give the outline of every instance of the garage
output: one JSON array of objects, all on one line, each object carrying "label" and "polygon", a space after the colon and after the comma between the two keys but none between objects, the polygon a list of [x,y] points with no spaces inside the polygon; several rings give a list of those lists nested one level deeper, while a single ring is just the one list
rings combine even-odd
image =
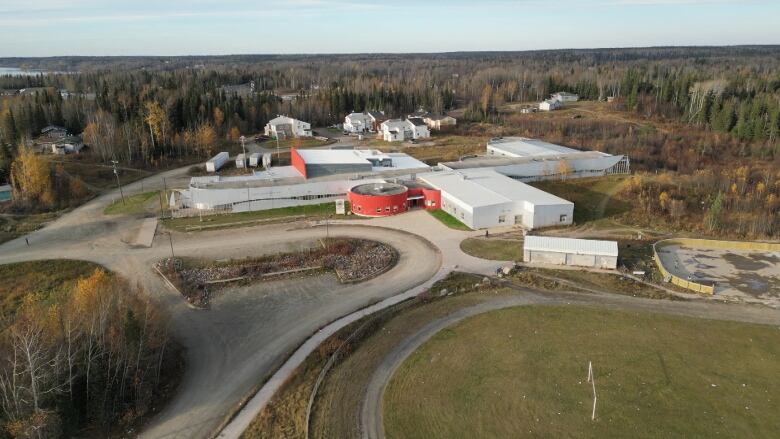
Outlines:
[{"label": "garage", "polygon": [[617,265],[618,250],[617,241],[592,240],[541,236],[526,236],[524,242],[524,261],[532,263],[575,266],[606,269],[616,269]]}]

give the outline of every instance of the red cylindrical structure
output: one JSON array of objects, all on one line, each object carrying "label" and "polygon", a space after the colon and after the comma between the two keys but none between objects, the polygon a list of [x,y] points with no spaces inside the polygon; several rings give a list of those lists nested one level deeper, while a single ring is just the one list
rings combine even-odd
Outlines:
[{"label": "red cylindrical structure", "polygon": [[406,212],[408,208],[407,200],[409,191],[407,187],[402,185],[390,183],[370,183],[356,186],[351,189],[348,195],[352,213],[363,216],[374,217],[388,216]]}]

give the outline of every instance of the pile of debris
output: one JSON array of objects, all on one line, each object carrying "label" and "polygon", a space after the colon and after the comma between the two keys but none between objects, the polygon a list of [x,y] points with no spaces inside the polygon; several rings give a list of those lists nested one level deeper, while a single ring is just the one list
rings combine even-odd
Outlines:
[{"label": "pile of debris", "polygon": [[175,267],[169,259],[158,262],[157,267],[181,292],[191,304],[200,307],[206,307],[212,295],[212,291],[231,282],[249,282],[270,277],[299,275],[322,269],[333,270],[341,282],[360,282],[376,276],[393,267],[397,260],[397,252],[391,247],[380,242],[356,239],[331,239],[318,247],[291,253],[272,255],[259,258],[237,260],[215,263],[185,263],[177,258]]}]

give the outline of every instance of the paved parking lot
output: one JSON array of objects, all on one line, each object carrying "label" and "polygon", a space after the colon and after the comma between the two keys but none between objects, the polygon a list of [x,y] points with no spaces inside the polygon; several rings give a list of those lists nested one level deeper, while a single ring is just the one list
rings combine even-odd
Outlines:
[{"label": "paved parking lot", "polygon": [[743,300],[768,304],[780,308],[780,252],[735,251],[670,245],[659,250],[659,256],[669,272],[684,279],[716,283],[715,295],[739,298]]}]

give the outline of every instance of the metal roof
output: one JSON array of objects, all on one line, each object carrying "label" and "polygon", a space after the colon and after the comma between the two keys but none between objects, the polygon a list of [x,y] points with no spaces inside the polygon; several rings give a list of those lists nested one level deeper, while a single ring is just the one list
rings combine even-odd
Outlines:
[{"label": "metal roof", "polygon": [[524,240],[524,250],[535,251],[546,251],[567,253],[618,257],[618,246],[616,241],[591,240],[543,236],[526,236]]},{"label": "metal roof", "polygon": [[492,148],[498,149],[507,154],[519,157],[534,157],[539,156],[567,154],[581,152],[575,149],[570,148],[538,140],[519,137],[508,137],[504,138],[496,138],[488,140],[488,146]]},{"label": "metal roof", "polygon": [[490,169],[474,169],[470,170],[443,172],[437,172],[420,175],[420,179],[462,201],[472,207],[476,207],[517,202],[527,202],[537,205],[553,205],[572,204],[571,202],[548,193],[516,180],[512,179]]}]

